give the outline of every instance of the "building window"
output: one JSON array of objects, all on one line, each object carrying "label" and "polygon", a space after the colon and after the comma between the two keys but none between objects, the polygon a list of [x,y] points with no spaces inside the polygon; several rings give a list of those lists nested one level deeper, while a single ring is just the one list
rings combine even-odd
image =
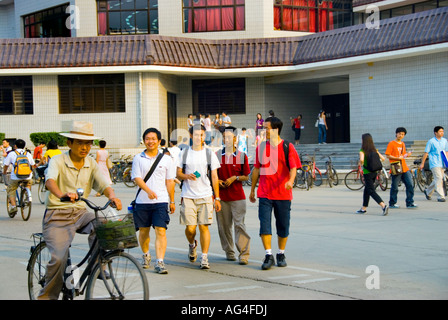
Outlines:
[{"label": "building window", "polygon": [[0,77],[0,115],[14,115],[33,114],[33,101],[32,76],[14,76],[12,77]]},{"label": "building window", "polygon": [[226,31],[245,30],[245,0],[183,0],[184,30],[185,33],[198,32]]},{"label": "building window", "polygon": [[66,22],[69,18],[70,14],[66,12],[69,4],[65,4],[60,6],[33,13],[28,15],[23,16],[24,28],[24,38],[60,37],[71,37],[71,30],[66,27]]},{"label": "building window", "polygon": [[229,114],[246,114],[245,83],[245,78],[238,78],[236,79],[202,80],[192,80],[193,100],[193,111],[196,115],[198,113],[205,114],[213,114],[225,112]]},{"label": "building window", "polygon": [[116,1],[110,0],[103,0],[101,1],[97,1],[98,23],[98,35],[111,35],[134,34],[159,34],[158,15],[158,0],[120,0]]},{"label": "building window", "polygon": [[106,74],[104,75],[76,75],[58,76],[59,96],[59,107],[60,113],[94,113],[117,112],[125,112],[125,99],[124,74]]},{"label": "building window", "polygon": [[352,10],[352,1],[348,0],[274,0],[274,29],[279,30],[313,32],[321,32],[353,25]]}]

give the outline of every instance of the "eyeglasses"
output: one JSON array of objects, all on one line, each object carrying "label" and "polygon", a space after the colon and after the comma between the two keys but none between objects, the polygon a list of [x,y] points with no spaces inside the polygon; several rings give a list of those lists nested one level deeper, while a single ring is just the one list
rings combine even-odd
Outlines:
[{"label": "eyeglasses", "polygon": [[82,146],[91,147],[93,145],[93,141],[76,140],[75,140],[74,139],[74,144],[76,144],[78,146]]}]

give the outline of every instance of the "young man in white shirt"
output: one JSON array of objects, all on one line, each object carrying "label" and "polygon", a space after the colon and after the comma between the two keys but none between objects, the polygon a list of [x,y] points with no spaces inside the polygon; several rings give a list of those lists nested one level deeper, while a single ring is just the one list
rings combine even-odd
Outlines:
[{"label": "young man in white shirt", "polygon": [[149,268],[151,257],[149,252],[150,234],[150,226],[154,228],[156,235],[155,248],[157,260],[155,264],[155,271],[160,274],[164,274],[168,273],[164,265],[164,260],[167,244],[166,231],[170,218],[168,212],[172,214],[175,210],[174,193],[174,188],[175,184],[174,180],[176,172],[172,157],[161,154],[162,158],[153,172],[150,178],[145,183],[144,179],[156,160],[159,154],[158,148],[161,141],[161,132],[155,128],[148,128],[143,135],[143,141],[147,149],[141,153],[136,155],[133,160],[131,177],[141,190],[136,198],[136,202],[134,216],[135,225],[139,230],[139,243],[143,253],[143,268]]},{"label": "young man in white shirt", "polygon": [[[193,143],[191,147],[186,148],[180,152],[177,170],[177,177],[183,181],[182,192],[181,191],[182,204],[180,212],[180,223],[186,226],[185,232],[189,245],[189,258],[190,262],[195,262],[197,257],[196,248],[198,243],[195,239],[196,233],[196,227],[199,226],[201,248],[202,254],[200,267],[203,269],[210,269],[207,256],[210,243],[210,233],[208,227],[213,221],[213,209],[215,208],[217,212],[221,210],[217,169],[220,167],[219,161],[215,153],[209,148],[205,148],[204,144],[205,134],[205,127],[202,125],[195,125],[190,130],[190,135]],[[208,175],[209,168],[212,184]],[[215,198],[213,201],[213,192]]]}]

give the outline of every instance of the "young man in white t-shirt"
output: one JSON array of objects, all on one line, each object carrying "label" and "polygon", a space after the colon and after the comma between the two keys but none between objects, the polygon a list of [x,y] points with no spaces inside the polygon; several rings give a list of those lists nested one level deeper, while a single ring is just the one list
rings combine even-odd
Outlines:
[{"label": "young man in white t-shirt", "polygon": [[[183,183],[181,195],[182,199],[182,204],[180,212],[180,223],[186,226],[185,232],[189,245],[189,258],[190,262],[195,262],[197,257],[196,248],[198,243],[195,239],[196,233],[196,227],[199,226],[201,248],[202,254],[200,267],[203,269],[209,269],[209,265],[207,255],[210,243],[210,233],[208,227],[213,221],[213,208],[218,212],[222,209],[219,196],[219,188],[217,170],[220,166],[219,161],[215,153],[210,149],[204,147],[205,131],[204,125],[196,125],[190,129],[190,136],[194,145],[185,149],[180,152],[177,170],[177,176]],[[210,163],[210,168],[212,185],[207,174]],[[215,198],[213,201],[213,192]]]},{"label": "young man in white t-shirt", "polygon": [[135,224],[139,231],[139,241],[143,254],[143,268],[149,268],[151,257],[149,253],[150,233],[150,226],[154,228],[156,235],[155,248],[157,260],[155,264],[155,271],[160,274],[166,274],[167,272],[163,261],[167,245],[166,231],[170,218],[168,212],[172,214],[175,210],[174,191],[176,170],[173,160],[170,156],[163,155],[156,168],[145,184],[144,179],[159,155],[158,147],[161,141],[161,132],[154,128],[148,128],[143,135],[143,141],[147,149],[141,153],[136,155],[133,160],[131,177],[141,190],[137,196],[134,215]]}]

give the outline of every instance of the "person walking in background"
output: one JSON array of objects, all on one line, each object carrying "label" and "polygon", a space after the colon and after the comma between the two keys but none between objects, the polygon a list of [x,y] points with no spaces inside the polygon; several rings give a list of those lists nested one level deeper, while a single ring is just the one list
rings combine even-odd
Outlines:
[{"label": "person walking in background", "polygon": [[39,166],[42,161],[43,151],[43,149],[45,146],[46,145],[45,142],[39,142],[38,146],[35,147],[33,153],[33,157],[36,166]]},{"label": "person walking in background", "polygon": [[[153,227],[156,235],[155,245],[156,257],[157,260],[154,267],[155,271],[160,274],[166,274],[168,272],[164,264],[164,260],[167,244],[166,232],[170,219],[168,212],[172,215],[175,211],[174,192],[175,165],[171,157],[159,152],[159,147],[161,140],[161,134],[159,130],[155,128],[147,128],[143,135],[143,139],[146,149],[142,152],[133,158],[131,177],[140,189],[139,190],[135,202],[134,218],[136,227],[139,231],[139,241],[141,249],[143,253],[143,268],[149,268],[151,257],[149,250],[150,238],[150,228]],[[149,178],[145,183],[145,177],[156,162],[157,166]]]},{"label": "person walking in background", "polygon": [[384,161],[385,157],[380,153],[379,153],[374,144],[372,136],[368,133],[362,134],[362,145],[361,149],[359,153],[359,165],[363,165],[363,173],[365,185],[363,195],[363,203],[361,208],[356,213],[362,214],[366,213],[366,210],[368,206],[370,197],[371,197],[381,206],[383,215],[387,215],[389,207],[387,206],[381,198],[376,192],[374,184],[376,178],[377,172],[371,172],[366,168],[367,164],[367,155],[376,152],[381,160]]},{"label": "person walking in background", "polygon": [[[244,222],[246,213],[246,197],[242,185],[242,181],[246,181],[250,172],[250,167],[248,161],[247,155],[243,153],[235,148],[236,139],[236,127],[228,126],[225,131],[224,136],[225,148],[218,151],[218,157],[222,165],[218,170],[218,174],[221,202],[221,211],[216,213],[219,235],[222,248],[226,254],[226,259],[232,261],[236,260],[234,248],[235,244],[239,253],[238,262],[244,265],[248,263],[250,251],[250,237],[246,231],[246,227]],[[233,241],[232,226],[235,231],[235,242]]]},{"label": "person walking in background", "polygon": [[212,132],[211,127],[212,125],[210,117],[210,114],[206,114],[204,119],[203,124],[206,130],[205,133],[205,143],[208,145],[210,145],[211,141],[211,136]]},{"label": "person walking in background", "polygon": [[438,202],[445,202],[445,195],[443,189],[443,184],[444,166],[441,153],[444,152],[446,158],[448,158],[447,154],[448,148],[448,144],[447,139],[443,138],[444,134],[444,128],[441,126],[435,126],[434,129],[434,137],[429,140],[426,145],[425,150],[420,167],[422,171],[426,160],[429,156],[429,166],[433,176],[433,181],[424,191],[427,200],[431,200],[432,193],[435,191],[438,193]]},{"label": "person walking in background", "polygon": [[222,125],[226,127],[230,126],[232,122],[230,117],[226,112],[222,112],[222,117],[223,115],[222,121]]},{"label": "person walking in background", "polygon": [[272,211],[274,211],[275,222],[277,234],[278,246],[279,251],[276,257],[278,267],[286,267],[285,252],[286,245],[289,234],[291,203],[292,197],[292,190],[296,174],[296,169],[301,167],[300,159],[293,144],[284,141],[280,136],[283,124],[281,120],[275,117],[269,117],[264,121],[264,126],[266,130],[267,141],[256,148],[256,157],[252,175],[252,184],[249,198],[252,203],[256,203],[255,192],[255,188],[260,177],[257,193],[259,200],[259,206],[258,211],[260,223],[260,235],[266,254],[262,266],[263,271],[271,268],[275,263],[271,248],[272,232]]},{"label": "person walking in background", "polygon": [[262,117],[261,113],[257,113],[257,116],[255,126],[255,132],[256,138],[259,134],[259,130],[263,130],[263,125],[264,121]]},{"label": "person walking in background", "polygon": [[325,111],[323,110],[321,110],[318,116],[318,131],[319,129],[318,136],[318,140],[319,144],[326,144],[326,139],[328,127],[326,122],[326,118]]},{"label": "person walking in background", "polygon": [[[101,172],[102,172],[105,177],[108,184],[112,184],[112,181],[110,175],[109,169],[107,165],[107,160],[109,156],[109,154],[107,150],[105,150],[106,145],[106,141],[105,140],[101,140],[100,139],[99,144],[100,149],[97,151],[96,156],[96,162],[97,162]],[[98,194],[97,192],[96,196],[100,196],[99,192]]]},{"label": "person walking in background", "polygon": [[187,130],[193,126],[193,116],[192,114],[188,114],[187,123]]},{"label": "person walking in background", "polygon": [[300,114],[295,118],[291,119],[291,123],[293,130],[295,134],[295,144],[298,145],[300,140],[301,132],[301,123],[302,115]]},{"label": "person walking in background", "polygon": [[392,179],[392,183],[390,193],[389,208],[394,209],[399,208],[399,205],[397,205],[398,183],[402,180],[406,187],[406,208],[415,208],[419,207],[414,203],[414,188],[412,180],[412,174],[407,165],[405,160],[412,152],[407,153],[405,144],[402,140],[407,133],[407,130],[403,127],[398,127],[396,130],[396,139],[389,142],[385,153],[389,160],[391,164],[397,162],[401,163],[402,172],[398,174],[394,174],[391,172]]},{"label": "person walking in background", "polygon": [[57,142],[54,140],[52,140],[48,142],[47,149],[42,158],[43,161],[41,162],[45,165],[48,165],[52,157],[54,157],[54,156],[62,153],[58,146]]},{"label": "person walking in background", "polygon": [[238,151],[245,153],[247,156],[248,152],[248,141],[249,137],[247,133],[247,131],[245,127],[243,127],[240,134],[238,134],[236,141]]}]

